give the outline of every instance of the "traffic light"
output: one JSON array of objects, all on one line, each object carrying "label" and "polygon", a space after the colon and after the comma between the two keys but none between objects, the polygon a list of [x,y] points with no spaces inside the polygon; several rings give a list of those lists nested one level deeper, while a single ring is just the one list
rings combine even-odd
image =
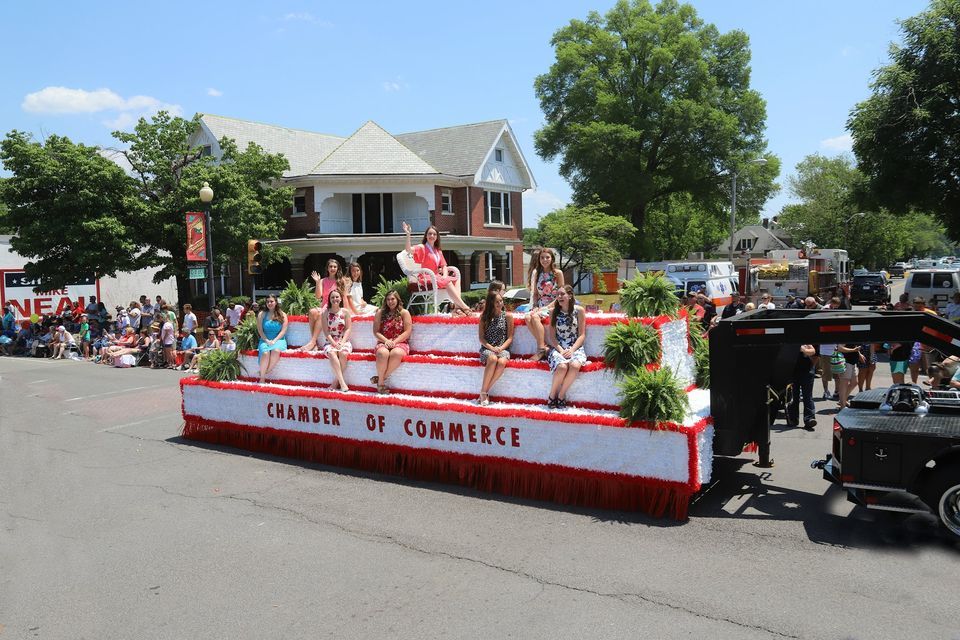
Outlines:
[{"label": "traffic light", "polygon": [[261,274],[263,270],[261,263],[262,257],[262,242],[252,239],[248,241],[247,250],[248,274],[255,275]]}]

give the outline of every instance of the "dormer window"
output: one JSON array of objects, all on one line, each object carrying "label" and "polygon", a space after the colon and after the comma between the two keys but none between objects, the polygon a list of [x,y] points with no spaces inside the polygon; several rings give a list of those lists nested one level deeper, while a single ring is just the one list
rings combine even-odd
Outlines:
[{"label": "dormer window", "polygon": [[503,149],[496,148],[494,152],[496,162],[503,162]]}]

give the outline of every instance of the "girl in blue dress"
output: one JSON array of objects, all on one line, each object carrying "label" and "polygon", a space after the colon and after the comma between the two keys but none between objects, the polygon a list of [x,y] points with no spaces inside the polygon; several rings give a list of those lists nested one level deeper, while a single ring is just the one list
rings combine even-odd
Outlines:
[{"label": "girl in blue dress", "polygon": [[549,356],[549,366],[554,375],[548,400],[548,406],[552,408],[562,408],[566,406],[566,394],[578,375],[581,367],[587,362],[584,346],[586,322],[584,308],[575,304],[573,288],[567,284],[557,292],[556,301],[551,314],[551,331],[548,337],[552,347]]},{"label": "girl in blue dress", "polygon": [[258,332],[260,336],[260,340],[258,349],[259,355],[260,383],[264,383],[267,376],[279,361],[281,353],[287,349],[287,344],[285,338],[288,326],[287,315],[283,312],[279,299],[273,295],[268,295],[265,302],[265,310],[259,313],[257,319]]}]

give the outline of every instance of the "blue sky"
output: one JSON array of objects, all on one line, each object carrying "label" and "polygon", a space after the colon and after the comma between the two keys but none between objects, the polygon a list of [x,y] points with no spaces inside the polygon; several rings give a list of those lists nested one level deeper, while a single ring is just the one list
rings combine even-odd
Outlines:
[{"label": "blue sky", "polygon": [[[536,157],[531,137],[543,120],[532,86],[535,76],[546,71],[554,59],[549,39],[557,28],[594,10],[606,12],[614,0],[603,3],[571,0],[459,2],[172,2],[10,2],[0,5],[0,24],[5,25],[0,51],[5,66],[0,94],[0,133],[19,128],[41,137],[55,132],[89,144],[112,145],[111,130],[130,127],[137,117],[162,107],[187,116],[200,111],[347,136],[369,119],[395,133],[508,117],[538,182],[538,192],[524,194],[524,226],[533,226],[540,215],[566,202],[571,192],[554,165]],[[869,95],[870,72],[886,61],[888,45],[899,38],[896,21],[924,11],[928,3],[915,0],[860,0],[784,2],[765,0],[693,1],[701,17],[724,31],[742,28],[750,37],[753,60],[752,86],[766,99],[768,148],[783,160],[782,193],[766,205],[764,215],[775,215],[789,199],[785,179],[804,156],[814,153],[832,155],[850,150],[844,123],[853,104]]]}]

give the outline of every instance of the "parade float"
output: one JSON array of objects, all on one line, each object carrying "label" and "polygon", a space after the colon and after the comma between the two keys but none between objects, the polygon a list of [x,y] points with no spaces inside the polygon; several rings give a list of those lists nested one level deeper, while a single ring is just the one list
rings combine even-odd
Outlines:
[{"label": "parade float", "polygon": [[[697,367],[686,313],[675,308],[669,313],[634,318],[621,314],[587,314],[585,349],[589,359],[567,396],[568,407],[554,410],[544,404],[552,377],[547,363],[529,361],[537,346],[521,318],[515,319],[515,337],[507,370],[490,392],[491,405],[481,406],[476,401],[483,369],[477,358],[478,317],[414,316],[410,354],[389,380],[390,395],[377,394],[369,379],[376,371],[371,317],[354,318],[351,338],[354,348],[346,374],[349,392],[330,388],[334,376],[322,353],[295,350],[310,339],[306,316],[290,316],[286,350],[264,385],[257,382],[257,351],[240,352],[241,377],[225,381],[188,378],[182,379],[184,438],[253,451],[413,479],[463,485],[487,492],[574,505],[638,511],[685,519],[690,498],[710,479],[713,431],[709,410],[709,391],[696,387]],[[681,397],[674,404],[672,419],[640,419],[661,387],[643,387],[659,374]],[[635,367],[642,370],[635,379],[624,375],[624,362],[638,351],[622,336],[638,332],[653,337]]]}]

